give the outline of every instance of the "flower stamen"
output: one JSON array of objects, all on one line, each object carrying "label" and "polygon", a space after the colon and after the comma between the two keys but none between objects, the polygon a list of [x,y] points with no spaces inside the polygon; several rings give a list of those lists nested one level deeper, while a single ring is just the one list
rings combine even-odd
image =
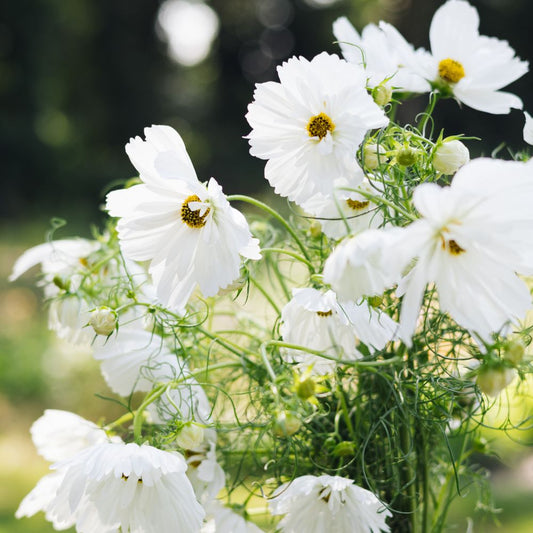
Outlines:
[{"label": "flower stamen", "polygon": [[185,199],[181,207],[181,211],[180,212],[182,221],[190,227],[193,228],[200,228],[206,225],[206,218],[210,212],[210,208],[207,208],[201,216],[201,209],[193,210],[189,207],[189,203],[194,202],[201,202],[200,198],[196,195],[191,195]]},{"label": "flower stamen", "polygon": [[368,207],[370,203],[369,201],[362,201],[354,200],[349,198],[345,201],[348,206],[348,207],[356,211],[359,211],[364,209]]},{"label": "flower stamen", "polygon": [[465,71],[463,65],[459,62],[450,58],[446,58],[439,62],[438,71],[439,76],[445,81],[449,83],[456,83],[462,79],[465,75]]},{"label": "flower stamen", "polygon": [[454,239],[448,241],[448,251],[453,255],[459,255],[465,252],[466,250],[461,247]]},{"label": "flower stamen", "polygon": [[306,128],[310,137],[317,137],[321,140],[326,136],[328,132],[333,132],[335,125],[329,116],[324,113],[321,113],[311,118],[308,123]]},{"label": "flower stamen", "polygon": [[316,314],[320,317],[325,317],[330,316],[334,313],[333,312],[330,308],[330,310],[324,311],[316,311]]}]

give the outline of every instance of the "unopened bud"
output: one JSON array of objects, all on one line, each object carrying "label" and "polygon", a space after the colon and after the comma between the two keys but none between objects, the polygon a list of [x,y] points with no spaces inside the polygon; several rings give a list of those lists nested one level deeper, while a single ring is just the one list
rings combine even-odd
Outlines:
[{"label": "unopened bud", "polygon": [[506,387],[512,382],[516,375],[516,370],[502,366],[491,367],[487,367],[480,369],[476,382],[481,391],[491,397],[495,397]]},{"label": "unopened bud", "polygon": [[275,436],[280,437],[287,437],[292,435],[299,431],[301,426],[301,422],[297,416],[290,412],[285,411],[280,413],[279,414],[274,422],[273,431]]},{"label": "unopened bud", "polygon": [[416,161],[418,156],[418,151],[410,146],[406,146],[400,148],[396,150],[395,154],[396,160],[399,165],[405,166],[409,166],[413,165]]},{"label": "unopened bud", "polygon": [[355,446],[353,442],[347,441],[343,441],[338,443],[333,450],[333,455],[340,457],[344,457],[351,456],[355,455]]},{"label": "unopened bud", "polygon": [[117,321],[117,316],[114,310],[107,307],[101,307],[91,312],[89,323],[93,328],[96,334],[104,336],[109,336],[115,329]]},{"label": "unopened bud", "polygon": [[392,96],[392,89],[389,85],[380,84],[372,89],[372,97],[374,101],[378,106],[383,107],[388,104],[391,100]]},{"label": "unopened bud", "polygon": [[456,139],[455,140],[445,141],[437,145],[432,160],[433,166],[437,172],[448,175],[454,174],[458,169],[468,162],[470,158],[468,148],[460,141]]},{"label": "unopened bud", "polygon": [[[364,166],[371,170],[375,169],[379,166],[380,162],[380,158],[378,156],[379,146],[375,144],[366,144],[363,149],[363,160]],[[381,151],[381,157],[382,161],[384,155]]]},{"label": "unopened bud", "polygon": [[504,347],[503,358],[511,363],[516,366],[521,362],[525,354],[525,347],[523,343],[518,339],[514,339],[507,342]]},{"label": "unopened bud", "polygon": [[316,385],[315,381],[311,378],[307,378],[299,383],[296,389],[297,396],[301,399],[305,400],[309,398],[315,394],[316,390]]},{"label": "unopened bud", "polygon": [[186,450],[194,450],[200,447],[204,439],[204,429],[200,426],[196,424],[191,422],[184,425],[178,434],[176,438],[176,443],[182,448]]},{"label": "unopened bud", "polygon": [[309,233],[311,237],[316,238],[320,237],[322,233],[322,228],[321,223],[317,220],[313,220],[309,227]]}]

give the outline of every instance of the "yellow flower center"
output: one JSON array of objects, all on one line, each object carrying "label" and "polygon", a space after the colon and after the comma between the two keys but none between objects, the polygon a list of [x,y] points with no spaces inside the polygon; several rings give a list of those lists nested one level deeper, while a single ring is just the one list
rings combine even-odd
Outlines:
[{"label": "yellow flower center", "polygon": [[185,199],[181,207],[181,212],[180,212],[182,221],[190,227],[193,228],[200,228],[206,225],[206,218],[210,211],[210,208],[207,208],[203,215],[200,215],[200,209],[196,210],[191,210],[188,203],[195,202],[201,202],[200,198],[196,195],[191,195]]},{"label": "yellow flower center", "polygon": [[333,313],[331,309],[327,311],[317,311],[316,314],[320,317],[324,317],[331,316]]},{"label": "yellow flower center", "polygon": [[441,234],[441,245],[443,250],[447,250],[450,254],[456,256],[466,252],[465,248],[464,250],[454,239],[446,240]]},{"label": "yellow flower center", "polygon": [[332,133],[335,128],[335,125],[329,116],[324,113],[317,114],[319,115],[311,117],[307,125],[307,130],[310,137],[317,137],[321,140],[327,135],[328,131]]},{"label": "yellow flower center", "polygon": [[439,62],[438,71],[439,76],[445,81],[449,83],[456,83],[462,79],[465,75],[465,71],[463,65],[459,62],[450,58],[446,58]]},{"label": "yellow flower center", "polygon": [[352,210],[358,211],[362,210],[368,207],[370,203],[369,201],[360,201],[351,199],[347,199],[346,202],[349,208],[354,209]]}]

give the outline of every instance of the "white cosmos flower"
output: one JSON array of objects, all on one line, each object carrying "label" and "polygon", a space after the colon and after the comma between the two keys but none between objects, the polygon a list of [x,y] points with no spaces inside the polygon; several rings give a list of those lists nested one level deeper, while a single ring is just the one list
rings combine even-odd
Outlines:
[{"label": "white cosmos flower", "polygon": [[123,396],[128,396],[134,391],[150,391],[157,381],[169,381],[173,379],[183,377],[188,371],[184,362],[180,361],[178,357],[169,350],[162,337],[139,326],[139,320],[129,324],[120,327],[117,333],[108,338],[99,338],[95,341],[93,355],[96,360],[101,361],[101,372],[108,385],[114,392]]},{"label": "white cosmos flower", "polygon": [[533,145],[533,118],[529,113],[525,112],[524,111],[524,116],[525,122],[523,130],[523,135],[524,141],[528,144]]},{"label": "white cosmos flower", "polygon": [[371,311],[365,303],[359,305],[353,302],[346,302],[341,305],[333,291],[322,292],[312,288],[293,289],[293,299],[282,309],[280,332],[285,342],[301,346],[324,354],[328,358],[309,353],[303,350],[285,349],[282,355],[286,360],[299,363],[305,368],[311,368],[314,374],[324,374],[331,373],[337,364],[335,360],[357,360],[363,356],[357,349],[359,341],[365,343],[371,351],[382,349],[394,336],[397,326],[389,317],[376,310]]},{"label": "white cosmos flower", "polygon": [[395,242],[398,234],[396,228],[384,230],[370,229],[341,242],[333,251],[326,261],[324,268],[324,282],[329,284],[337,294],[340,301],[355,301],[364,296],[372,296],[379,295],[399,281],[401,273],[402,262],[391,260],[389,253],[390,246]]},{"label": "white cosmos flower", "polygon": [[372,88],[383,83],[399,91],[421,93],[430,91],[429,83],[419,75],[405,68],[405,64],[411,64],[415,59],[418,53],[393,27],[382,22],[381,26],[385,27],[390,26],[386,31],[374,24],[365,25],[360,35],[346,17],[340,17],[333,24],[333,33],[341,49],[343,56],[347,61],[364,67],[366,72],[368,86]]},{"label": "white cosmos flower", "polygon": [[145,129],[146,142],[136,137],[125,146],[130,159],[139,172],[143,184],[109,193],[107,197],[107,208],[111,216],[120,218],[117,226],[121,248],[125,256],[136,261],[150,261],[149,270],[153,278],[158,298],[163,304],[180,311],[184,308],[195,288],[199,287],[205,297],[214,296],[221,289],[235,281],[240,276],[241,258],[260,259],[260,254],[257,239],[252,238],[248,225],[243,215],[231,206],[216,181],[212,177],[207,185],[199,182],[182,140],[178,133],[168,126],[155,126]]},{"label": "white cosmos flower", "polygon": [[[379,227],[383,222],[383,216],[376,204],[371,201],[364,195],[354,191],[344,190],[349,185],[338,180],[336,190],[330,195],[325,195],[318,193],[302,205],[304,210],[318,219],[321,224],[323,232],[330,238],[338,239],[347,235],[356,233],[372,227]],[[375,195],[380,195],[368,182],[367,177],[363,179],[356,189]]]},{"label": "white cosmos flower", "polygon": [[458,324],[476,333],[483,339],[489,339],[492,332],[499,332],[509,322],[522,318],[531,306],[531,296],[527,286],[515,273],[532,274],[533,265],[533,163],[477,159],[465,165],[457,172],[451,186],[442,188],[435,184],[421,184],[414,192],[414,204],[422,217],[404,229],[402,238],[389,250],[391,262],[399,255],[417,257],[416,263],[399,287],[398,294],[404,293],[401,318],[402,337],[409,338],[414,331],[426,284],[434,282],[437,288],[441,310],[449,313]]},{"label": "white cosmos flower", "polygon": [[355,156],[358,147],[369,130],[386,126],[389,120],[366,92],[364,70],[333,55],[322,53],[310,60],[293,57],[278,67],[279,82],[268,82],[256,85],[254,100],[249,106],[246,117],[253,131],[248,135],[251,155],[266,159],[265,176],[277,193],[301,205],[317,193],[328,195],[333,191],[336,178],[344,178],[351,186],[356,186],[362,178]]},{"label": "white cosmos flower", "polygon": [[479,16],[477,10],[464,0],[449,0],[436,11],[431,23],[430,32],[431,56],[424,60],[413,63],[413,67],[425,78],[436,86],[444,87],[444,91],[451,91],[456,99],[468,106],[481,111],[496,114],[509,113],[511,108],[522,109],[522,101],[517,96],[500,90],[520,77],[528,71],[528,63],[517,58],[514,51],[506,41],[479,35]]},{"label": "white cosmos flower", "polygon": [[207,520],[200,533],[262,533],[261,529],[251,522],[248,521],[242,516],[233,511],[216,500],[213,500],[205,506],[207,514]]},{"label": "white cosmos flower", "polygon": [[76,530],[81,533],[115,533],[119,530],[132,532],[157,533],[176,530],[177,525],[183,533],[196,533],[200,531],[205,512],[196,499],[191,485],[185,473],[187,466],[184,458],[178,452],[166,452],[147,445],[115,443],[104,443],[87,448],[68,460],[53,466],[64,472],[64,476],[49,507],[49,511],[59,521],[66,512],[75,517]]},{"label": "white cosmos flower", "polygon": [[[94,424],[73,413],[59,410],[46,410],[43,416],[35,421],[31,428],[32,439],[39,454],[49,461],[59,461],[71,458],[84,449],[94,445],[112,441],[120,443],[120,438],[116,437],[109,438],[104,430]],[[63,502],[61,512],[56,512],[57,504],[52,504],[58,489],[64,481],[65,470],[59,469],[41,478],[32,490],[22,501],[15,514],[16,518],[30,517],[38,512],[43,511],[47,520],[58,530],[69,529],[75,522],[75,515],[69,510],[67,502]]]},{"label": "white cosmos flower", "polygon": [[273,515],[285,515],[278,525],[284,533],[323,533],[327,532],[344,533],[369,533],[390,532],[386,520],[391,514],[373,493],[354,484],[352,480],[337,476],[322,475],[322,476],[305,475],[281,486],[277,489],[269,503],[270,510]]}]

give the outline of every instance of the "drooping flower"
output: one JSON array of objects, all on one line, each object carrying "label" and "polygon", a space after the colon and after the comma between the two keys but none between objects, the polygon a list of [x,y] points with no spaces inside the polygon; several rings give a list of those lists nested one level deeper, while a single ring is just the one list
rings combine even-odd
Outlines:
[{"label": "drooping flower", "polygon": [[400,324],[403,338],[409,338],[415,329],[426,283],[435,283],[438,292],[440,309],[449,313],[457,323],[488,341],[493,332],[501,332],[506,325],[523,317],[531,305],[531,295],[526,285],[515,273],[529,274],[533,273],[533,211],[531,207],[533,200],[532,163],[501,161],[483,158],[472,161],[461,168],[455,176],[451,186],[442,188],[435,184],[424,184],[415,189],[413,202],[422,217],[401,231],[404,235],[389,250],[391,260],[397,257],[396,252],[405,257],[416,258],[416,263],[401,283],[397,295],[404,294]]},{"label": "drooping flower", "polygon": [[[302,205],[303,209],[318,219],[321,224],[323,232],[330,238],[338,239],[349,234],[354,234],[372,227],[379,227],[383,221],[383,216],[377,205],[362,194],[354,191],[347,190],[348,184],[342,180],[337,181],[338,188],[329,196],[318,193]],[[356,189],[378,196],[379,192],[372,187],[365,177]]]},{"label": "drooping flower", "polygon": [[386,519],[392,515],[373,493],[354,484],[352,480],[337,476],[322,475],[322,476],[305,475],[281,486],[277,489],[269,503],[270,512],[274,515],[285,515],[278,525],[284,533],[322,533],[326,532],[345,533],[369,533],[390,532],[389,527],[386,523]]},{"label": "drooping flower", "polygon": [[254,100],[249,106],[246,117],[253,131],[248,135],[251,154],[262,159],[266,159],[265,176],[277,193],[301,205],[317,193],[328,195],[334,190],[336,178],[342,178],[355,187],[362,178],[355,156],[358,147],[369,130],[386,126],[389,120],[366,92],[364,70],[333,55],[322,53],[308,61],[303,58],[291,58],[278,68],[279,82],[268,82],[256,85]]},{"label": "drooping flower", "polygon": [[[46,410],[43,416],[34,422],[31,428],[32,439],[39,454],[49,461],[59,461],[71,458],[84,449],[94,445],[112,441],[120,443],[120,438],[116,437],[109,438],[104,430],[87,420],[73,413],[59,410]],[[57,515],[56,506],[52,504],[58,489],[64,480],[65,470],[58,469],[40,479],[37,484],[22,501],[15,514],[16,518],[29,517],[41,511],[45,513],[46,519],[52,523],[55,529],[60,530],[67,529],[75,524],[75,515],[68,509],[67,502],[63,502],[62,511]]]},{"label": "drooping flower", "polygon": [[[183,310],[194,290],[199,287],[205,297],[213,296],[236,280],[240,276],[241,258],[260,259],[258,241],[252,237],[244,216],[230,205],[217,182],[212,177],[207,185],[199,182],[182,140],[178,133],[168,126],[154,126],[145,129],[146,142],[136,137],[125,146],[130,159],[139,172],[142,184],[109,193],[107,197],[107,208],[111,216],[120,218],[117,227],[121,248],[125,256],[136,261],[150,261],[149,271],[153,278],[159,300],[164,304],[179,311]],[[216,261],[217,268],[213,269],[213,261]]]},{"label": "drooping flower", "polygon": [[431,23],[430,32],[431,55],[423,61],[413,62],[412,66],[427,80],[444,92],[451,92],[457,100],[472,108],[494,114],[508,114],[512,108],[522,109],[522,101],[517,96],[500,90],[520,77],[528,71],[528,63],[517,58],[514,51],[506,41],[479,35],[479,16],[477,10],[464,0],[449,0],[435,12]]},{"label": "drooping flower", "polygon": [[375,296],[380,295],[400,280],[402,264],[396,261],[391,261],[388,252],[397,235],[396,228],[385,230],[370,229],[342,242],[333,251],[326,261],[323,274],[325,283],[329,283],[341,301],[355,301],[364,296]]},{"label": "drooping flower", "polygon": [[27,250],[16,260],[9,280],[14,281],[31,268],[40,264],[42,276],[38,284],[43,287],[46,299],[52,299],[50,304],[48,326],[61,338],[73,344],[89,344],[94,337],[94,330],[85,327],[90,319],[90,308],[88,303],[77,295],[66,293],[66,289],[72,292],[76,291],[81,281],[89,273],[87,258],[101,247],[98,242],[84,239],[65,239],[48,242],[38,245]]},{"label": "drooping flower", "polygon": [[371,351],[383,348],[394,336],[397,326],[389,317],[377,311],[371,311],[366,304],[358,305],[353,302],[344,302],[341,306],[334,291],[322,292],[313,288],[293,289],[293,298],[282,310],[280,332],[285,342],[304,347],[321,355],[307,352],[303,349],[285,349],[282,355],[286,360],[299,363],[303,368],[311,368],[313,374],[326,374],[333,371],[338,361],[350,361],[360,359],[362,355],[357,348],[359,341],[365,343]]},{"label": "drooping flower", "polygon": [[[348,62],[365,67],[368,87],[374,88],[382,84],[390,87],[397,91],[421,93],[430,91],[429,83],[419,75],[404,66],[414,62],[417,55],[424,52],[417,51],[391,26],[387,32],[374,24],[365,25],[360,35],[346,17],[340,17],[333,24],[333,32],[342,51],[343,56]],[[392,32],[396,32],[394,40],[391,38]]]},{"label": "drooping flower", "polygon": [[133,443],[104,443],[87,448],[68,460],[53,466],[65,474],[49,507],[49,513],[59,521],[65,513],[75,517],[76,530],[82,533],[113,533],[117,530],[148,533],[157,533],[174,530],[178,526],[185,533],[196,533],[200,531],[205,512],[198,502],[185,472],[187,468],[185,460],[179,453],[163,451],[145,444],[141,446]]}]

